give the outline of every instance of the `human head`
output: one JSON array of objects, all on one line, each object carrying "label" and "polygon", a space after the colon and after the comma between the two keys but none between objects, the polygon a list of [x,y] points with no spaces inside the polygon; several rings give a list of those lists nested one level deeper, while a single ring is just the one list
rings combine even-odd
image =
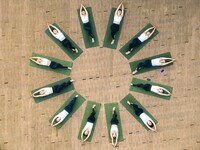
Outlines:
[{"label": "human head", "polygon": [[146,36],[149,36],[151,34],[148,30],[148,32],[146,32]]},{"label": "human head", "polygon": [[122,10],[120,8],[117,12],[117,14],[119,17],[122,13]]},{"label": "human head", "polygon": [[153,123],[149,120],[147,123],[149,127],[152,127],[150,128],[154,127]]},{"label": "human head", "polygon": [[89,134],[89,130],[88,129],[84,131],[84,135],[87,136]]},{"label": "human head", "polygon": [[164,92],[162,88],[158,88],[158,92],[161,93],[163,93]]},{"label": "human head", "polygon": [[116,138],[117,135],[116,132],[113,132],[112,135],[113,138]]},{"label": "human head", "polygon": [[58,122],[62,119],[59,117],[57,117],[56,120]]},{"label": "human head", "polygon": [[54,28],[52,31],[54,34],[58,34],[58,31]]},{"label": "human head", "polygon": [[37,58],[36,62],[37,61],[39,63],[43,62],[42,61],[42,59],[41,58]]},{"label": "human head", "polygon": [[39,93],[41,94],[39,95],[44,95],[45,94],[45,90],[41,90]]},{"label": "human head", "polygon": [[84,17],[86,14],[85,10],[82,10],[81,13]]},{"label": "human head", "polygon": [[166,62],[165,59],[160,59],[160,63],[165,63]]}]

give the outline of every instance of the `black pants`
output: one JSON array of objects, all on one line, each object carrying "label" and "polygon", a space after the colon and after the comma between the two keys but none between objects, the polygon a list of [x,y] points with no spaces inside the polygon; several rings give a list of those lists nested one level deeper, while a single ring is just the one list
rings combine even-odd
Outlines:
[{"label": "black pants", "polygon": [[150,59],[145,60],[144,62],[140,62],[137,68],[137,70],[141,70],[143,68],[148,68],[152,67],[152,64]]},{"label": "black pants", "polygon": [[59,85],[56,85],[52,87],[53,89],[53,93],[60,93],[64,88],[69,86],[72,82],[68,81],[69,82],[65,82]]},{"label": "black pants", "polygon": [[117,118],[117,114],[114,110],[114,114],[112,116],[111,122],[110,120],[111,125],[116,124],[114,125],[118,125],[119,122]]},{"label": "black pants", "polygon": [[94,38],[92,34],[92,30],[91,25],[88,21],[88,23],[85,23],[83,24],[84,28],[88,34],[91,38]]},{"label": "black pants", "polygon": [[69,40],[65,38],[62,42],[61,42],[64,47],[71,49],[75,49],[72,45],[70,41]]},{"label": "black pants", "polygon": [[134,49],[134,48],[139,46],[139,44],[140,46],[142,42],[137,38],[134,38],[130,44],[129,45],[129,50]]},{"label": "black pants", "polygon": [[74,97],[70,102],[64,109],[69,113],[71,113],[75,104],[77,97]]},{"label": "black pants", "polygon": [[95,120],[95,115],[96,113],[94,109],[92,109],[92,112],[88,118],[87,121],[91,123],[94,123],[96,119]]},{"label": "black pants", "polygon": [[114,23],[111,25],[111,33],[112,39],[116,39],[115,38],[116,33],[119,31],[119,25]]},{"label": "black pants", "polygon": [[138,117],[144,112],[143,109],[139,108],[138,105],[134,104],[131,104],[131,105],[133,108],[135,112],[135,113]]},{"label": "black pants", "polygon": [[152,86],[151,84],[134,84],[132,85],[140,88],[142,88],[146,91],[150,91]]},{"label": "black pants", "polygon": [[64,66],[59,63],[52,61],[51,62],[49,67],[52,69],[63,68],[68,68]]}]

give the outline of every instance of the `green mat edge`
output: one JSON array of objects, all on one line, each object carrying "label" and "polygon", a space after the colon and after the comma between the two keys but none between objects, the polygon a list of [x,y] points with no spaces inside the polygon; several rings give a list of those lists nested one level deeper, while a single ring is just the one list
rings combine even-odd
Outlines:
[{"label": "green mat edge", "polygon": [[[81,18],[79,14],[80,8],[78,9],[77,10],[79,20],[82,33],[84,42],[85,48],[90,48],[99,46],[99,42],[97,33],[94,19],[92,9],[91,7],[86,7],[87,10],[89,15],[89,21],[91,25],[92,29],[92,31],[95,41],[96,42],[92,43],[91,38],[91,36],[90,38],[84,28],[83,24],[81,20]],[[88,40],[89,39],[91,40]]]},{"label": "green mat edge", "polygon": [[83,116],[82,121],[78,135],[78,139],[81,140],[81,133],[84,127],[87,122],[87,118],[88,118],[90,114],[92,109],[92,105],[95,104],[96,104],[96,109],[95,107],[96,112],[95,117],[96,115],[96,120],[93,126],[93,128],[92,132],[90,136],[86,141],[88,142],[92,142],[90,141],[92,140],[96,125],[96,124],[98,120],[99,113],[100,111],[101,103],[98,103],[94,101],[89,101],[88,100],[87,105],[85,109],[84,115]]},{"label": "green mat edge", "polygon": [[[167,96],[163,96],[156,94],[152,92],[147,92],[144,90],[140,88],[135,88],[137,87],[130,86],[130,90],[136,92],[151,96],[152,96],[164,99],[166,100],[170,100],[171,96],[172,95],[165,97]],[[137,78],[133,77],[132,80],[131,84],[132,83],[137,83],[135,84],[140,83],[148,84],[146,83],[152,84],[154,85],[163,87],[170,91],[171,94],[173,90],[173,87],[157,83],[145,80],[144,80]],[[139,81],[141,82],[134,82],[134,80]]]},{"label": "green mat edge", "polygon": [[123,98],[120,102],[133,117],[147,130],[151,130],[146,127],[146,126],[139,117],[136,116],[133,109],[126,103],[126,99],[130,98],[128,99],[130,100],[128,101],[133,102],[139,106],[139,108],[142,108],[145,113],[155,122],[156,125],[158,122],[146,109],[140,102],[136,100],[136,99],[133,95],[129,94]]},{"label": "green mat edge", "polygon": [[[125,139],[123,136],[122,126],[121,121],[119,109],[119,106],[117,102],[113,102],[115,103],[108,103],[104,104],[104,106],[106,118],[106,119],[108,134],[109,141],[111,144],[112,140],[111,142],[110,131],[111,124],[110,122],[112,118],[112,108],[115,107],[116,107],[116,111],[118,120],[119,121],[118,128],[119,133],[118,142],[124,141]],[[112,107],[111,109],[109,108]],[[108,114],[110,115],[107,115]]]},{"label": "green mat edge", "polygon": [[[63,104],[54,114],[49,120],[50,124],[51,124],[53,118],[65,108],[65,106],[67,106],[74,97],[78,94],[79,96],[76,101],[75,105],[71,113],[69,114],[68,115],[59,125],[55,126],[57,129],[61,128],[72,116],[81,106],[85,101],[85,98],[79,94],[79,93],[75,91]],[[78,100],[78,105],[77,103]]]},{"label": "green mat edge", "polygon": [[[28,64],[33,67],[46,70],[58,73],[68,75],[68,77],[71,73],[71,70],[65,68],[59,69],[52,69],[46,66],[42,66],[35,63],[29,59],[30,63]],[[32,53],[32,57],[41,57],[46,58],[52,61],[55,61],[63,65],[65,65],[72,68],[73,64],[71,61],[67,61],[56,58],[49,56],[47,56],[33,52]]]}]

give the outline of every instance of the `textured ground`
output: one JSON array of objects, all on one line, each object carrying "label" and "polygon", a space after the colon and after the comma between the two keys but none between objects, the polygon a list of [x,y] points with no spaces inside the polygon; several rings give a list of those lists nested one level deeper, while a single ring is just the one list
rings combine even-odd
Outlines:
[{"label": "textured ground", "polygon": [[[124,142],[120,142],[116,149],[129,150],[133,149],[142,150],[200,150],[200,144],[200,103],[199,99],[200,93],[200,72],[199,68],[200,60],[199,44],[200,36],[200,0],[143,0],[137,1],[129,0],[125,0],[126,13],[118,47],[116,50],[107,49],[102,47],[107,24],[111,7],[116,7],[120,1],[116,0],[107,0],[103,1],[97,0],[87,0],[83,1],[79,0],[34,0],[0,0],[0,69],[1,73],[0,80],[0,150],[53,150],[64,149],[71,150],[86,149],[97,150],[114,149],[108,141],[105,114],[102,106],[93,139],[91,143],[81,144],[77,137],[86,104],[86,101],[67,123],[59,130],[50,126],[48,120],[72,93],[67,93],[55,98],[36,104],[30,96],[30,91],[36,88],[61,79],[66,77],[63,75],[35,68],[29,66],[29,58],[32,52],[40,53],[62,59],[70,60],[70,58],[54,43],[44,33],[48,23],[56,22],[85,52],[75,61],[71,76],[75,81],[75,90],[85,97],[88,100],[93,100],[103,104],[109,102],[118,102],[129,93],[129,84],[133,76],[130,74],[129,62],[138,59],[170,51],[173,57],[177,60],[175,64],[165,69],[164,73],[160,73],[160,70],[150,72],[135,76],[142,79],[150,78],[154,82],[162,83],[174,87],[173,95],[170,101],[166,101],[161,99],[133,92],[131,92],[155,117],[158,121],[158,133],[147,132],[125,109],[121,104],[119,104],[121,116],[124,137],[126,138]],[[91,49],[85,49],[77,15],[77,9],[81,3],[92,7],[99,39],[101,46]],[[157,26],[160,33],[147,45],[129,61],[119,52],[120,47],[129,40],[144,26],[149,22]]]}]

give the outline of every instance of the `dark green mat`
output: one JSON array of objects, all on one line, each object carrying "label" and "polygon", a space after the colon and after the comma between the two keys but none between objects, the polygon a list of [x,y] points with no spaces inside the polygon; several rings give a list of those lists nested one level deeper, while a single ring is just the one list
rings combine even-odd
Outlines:
[{"label": "dark green mat", "polygon": [[45,33],[59,46],[70,58],[74,60],[78,57],[80,56],[83,51],[82,50],[69,36],[55,23],[52,24],[57,27],[64,35],[72,44],[72,46],[73,46],[78,49],[78,53],[73,52],[71,49],[67,49],[66,47],[62,46],[62,43],[58,40],[50,33],[48,27],[45,31]]},{"label": "dark green mat", "polygon": [[125,9],[124,11],[124,15],[119,27],[119,31],[117,33],[115,37],[115,41],[114,44],[111,44],[112,39],[111,34],[111,26],[113,22],[114,16],[115,10],[116,12],[116,8],[112,8],[111,11],[110,18],[109,16],[109,21],[108,23],[106,32],[103,43],[103,47],[111,48],[112,49],[116,49],[118,44],[121,31],[125,15]]},{"label": "dark green mat", "polygon": [[84,114],[81,125],[78,136],[78,139],[81,140],[81,135],[82,131],[85,126],[87,122],[87,119],[90,115],[92,111],[92,107],[95,103],[96,104],[96,108],[95,109],[96,113],[95,116],[96,120],[94,124],[93,123],[93,127],[92,132],[90,136],[86,141],[91,142],[94,132],[95,128],[97,122],[100,109],[101,105],[102,104],[98,103],[92,101],[88,101],[87,104]]},{"label": "dark green mat", "polygon": [[86,99],[82,97],[79,93],[75,92],[67,99],[67,100],[59,109],[50,119],[49,118],[50,125],[54,117],[62,111],[64,110],[64,109],[77,94],[80,96],[76,99],[76,102],[71,113],[69,114],[68,115],[61,123],[56,126],[54,126],[58,129],[62,127],[69,119],[79,108],[83,103],[85,100]]},{"label": "dark green mat", "polygon": [[112,142],[111,139],[110,134],[111,124],[110,122],[112,118],[112,111],[113,107],[117,108],[115,110],[117,114],[117,118],[119,122],[118,126],[118,130],[119,134],[118,141],[119,142],[124,140],[123,135],[121,122],[120,117],[119,108],[118,103],[111,103],[107,104],[104,104],[106,117],[107,125],[108,133],[109,141]]},{"label": "dark green mat", "polygon": [[93,44],[91,38],[88,34],[84,28],[83,24],[81,20],[80,13],[79,14],[80,9],[77,10],[80,24],[82,33],[85,46],[85,48],[89,48],[99,46],[99,43],[97,34],[94,20],[92,10],[92,8],[90,7],[85,8],[87,9],[89,17],[89,21],[91,25],[92,30],[92,34],[94,37],[95,41]]},{"label": "dark green mat", "polygon": [[120,49],[120,52],[128,59],[132,58],[136,53],[140,50],[149,42],[159,33],[158,30],[155,30],[155,31],[151,37],[145,41],[139,46],[133,50],[130,54],[126,55],[125,53],[127,49],[128,50],[129,49],[129,45],[132,41],[133,39],[139,37],[144,31],[150,27],[152,27],[152,25],[150,24],[148,24],[140,31],[127,43]]},{"label": "dark green mat", "polygon": [[[153,96],[167,100],[170,100],[171,96],[162,96],[155,93],[149,91],[145,91],[144,89],[136,87],[137,86],[130,86],[130,90],[133,91],[148,95]],[[139,84],[137,83],[147,84],[151,84],[156,86],[160,86],[167,89],[171,94],[173,89],[173,88],[169,86],[164,85],[152,82],[149,81],[136,78],[133,78],[132,81],[133,84]]]},{"label": "dark green mat", "polygon": [[127,109],[128,112],[132,114],[133,118],[134,116],[136,120],[147,130],[149,130],[143,122],[135,113],[133,108],[127,104],[127,100],[128,100],[133,103],[138,105],[138,107],[143,109],[143,110],[155,123],[156,124],[157,124],[157,120],[141,105],[131,94],[129,94],[119,102]]},{"label": "dark green mat", "polygon": [[[137,67],[139,63],[145,61],[147,59],[152,59],[160,57],[167,57],[172,58],[170,52],[165,53],[161,54],[146,58],[139,60],[134,61],[129,63],[130,64],[131,72],[133,72]],[[172,65],[174,63],[170,63],[172,64],[169,64],[165,66],[159,66],[148,68],[141,69],[140,71],[135,74],[134,75],[143,73],[158,69],[164,68],[164,67]]]},{"label": "dark green mat", "polygon": [[[57,96],[73,90],[74,88],[73,82],[71,85],[66,88],[65,88],[59,93],[54,93],[50,95],[43,97],[36,97],[38,98],[34,97],[33,97],[36,103],[42,102],[43,101]],[[36,89],[30,92],[33,93],[38,90],[45,87],[51,87],[55,85],[60,84],[64,82],[66,82],[72,79],[68,77],[68,78],[63,79],[61,80],[47,85]]]},{"label": "dark green mat", "polygon": [[[72,71],[66,68],[51,69],[50,67],[46,66],[39,65],[30,60],[30,66],[42,69],[48,70],[54,72],[63,74],[68,75],[70,75],[71,72]],[[39,54],[33,52],[32,55],[32,57],[41,57],[46,58],[52,61],[54,61],[63,65],[63,66],[67,66],[72,68],[73,64],[72,62],[68,61],[66,61],[55,58],[47,56],[46,56]]]}]

